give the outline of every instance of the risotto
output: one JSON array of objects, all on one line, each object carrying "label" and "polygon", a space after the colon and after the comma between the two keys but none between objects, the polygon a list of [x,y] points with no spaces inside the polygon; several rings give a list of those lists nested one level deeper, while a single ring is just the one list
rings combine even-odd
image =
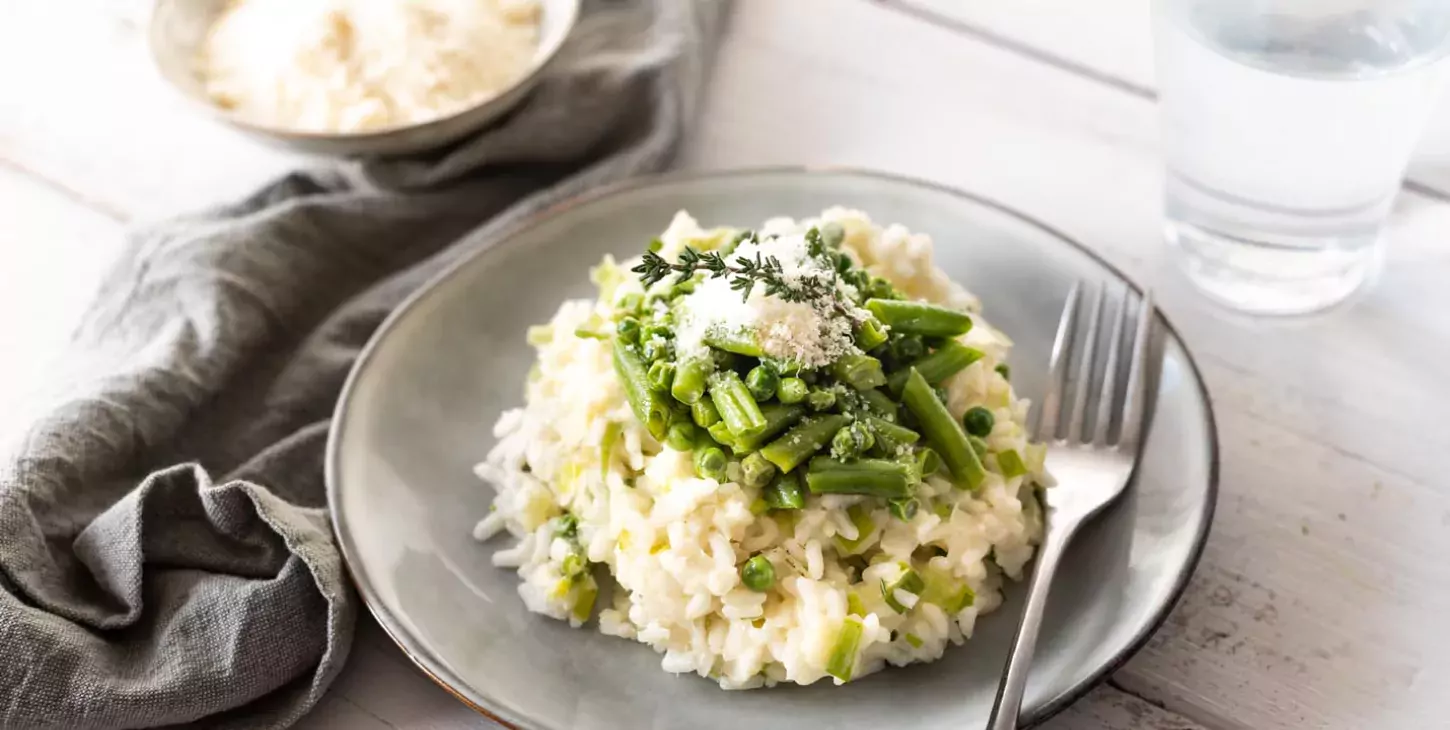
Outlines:
[{"label": "risotto", "polygon": [[1005,359],[1012,342],[982,319],[978,301],[934,265],[930,237],[895,225],[880,227],[859,211],[833,208],[810,220],[771,219],[757,229],[705,228],[681,211],[642,257],[621,264],[607,258],[591,272],[598,298],[563,302],[551,320],[526,334],[539,356],[525,384],[525,406],[501,414],[494,431],[499,441],[476,472],[497,491],[492,509],[474,531],[478,540],[507,539],[493,554],[494,565],[518,570],[520,596],[529,610],[646,644],[660,652],[666,672],[700,674],[732,689],[831,680],[840,685],[890,665],[933,661],[970,638],[978,616],[999,606],[1005,578],[1019,578],[1043,532],[1037,489],[1048,484],[1042,447],[1026,438],[1027,401],[1015,397]]}]

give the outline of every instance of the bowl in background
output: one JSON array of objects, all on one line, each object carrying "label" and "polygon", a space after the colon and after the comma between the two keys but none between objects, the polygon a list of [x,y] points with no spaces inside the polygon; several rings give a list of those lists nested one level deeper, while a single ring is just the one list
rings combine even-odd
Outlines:
[{"label": "bowl in background", "polygon": [[536,84],[573,29],[579,13],[580,0],[540,0],[540,41],[531,66],[509,87],[466,108],[430,121],[362,132],[325,132],[301,131],[258,124],[214,103],[207,95],[197,62],[207,32],[226,6],[228,0],[157,0],[149,22],[148,43],[153,62],[166,82],[192,102],[201,106],[211,117],[266,143],[305,153],[353,157],[399,155],[426,151],[452,142],[491,123],[515,107]]}]

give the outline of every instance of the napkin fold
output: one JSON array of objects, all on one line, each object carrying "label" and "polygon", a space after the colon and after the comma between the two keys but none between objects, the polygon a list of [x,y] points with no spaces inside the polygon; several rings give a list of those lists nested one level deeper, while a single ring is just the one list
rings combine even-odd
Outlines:
[{"label": "napkin fold", "polygon": [[0,728],[287,728],[317,702],[346,660],[358,607],[324,511],[323,450],[332,408],[355,355],[389,311],[430,277],[532,212],[605,182],[665,167],[695,106],[727,0],[593,0],[539,88],[502,123],[428,158],[349,162],[287,175],[239,202],[144,229],[133,234],[74,337],[50,406],[14,446],[0,453]]}]

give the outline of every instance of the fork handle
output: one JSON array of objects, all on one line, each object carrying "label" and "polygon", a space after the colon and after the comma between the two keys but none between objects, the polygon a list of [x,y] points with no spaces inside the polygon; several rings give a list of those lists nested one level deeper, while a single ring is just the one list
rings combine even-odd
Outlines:
[{"label": "fork handle", "polygon": [[992,714],[987,725],[987,730],[1017,730],[1025,688],[1052,580],[1061,557],[1077,526],[1073,525],[1055,525],[1050,534],[1046,535],[1040,548],[1027,593],[1027,599],[999,687]]}]

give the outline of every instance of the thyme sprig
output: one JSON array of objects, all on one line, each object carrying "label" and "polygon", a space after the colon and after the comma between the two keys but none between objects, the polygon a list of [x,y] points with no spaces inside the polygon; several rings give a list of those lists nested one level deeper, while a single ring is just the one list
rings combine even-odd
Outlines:
[{"label": "thyme sprig", "polygon": [[[822,261],[829,276],[803,276],[787,282],[781,262],[775,256],[764,256],[758,252],[753,258],[741,256],[728,260],[718,252],[702,252],[686,246],[680,253],[676,262],[671,262],[653,251],[645,252],[641,263],[631,269],[647,288],[673,275],[676,283],[683,283],[699,272],[707,272],[710,278],[730,277],[730,288],[741,293],[742,300],[747,299],[757,283],[763,285],[765,294],[790,302],[828,301],[831,309],[849,317],[850,309],[841,297],[837,285],[838,274],[830,261]],[[822,257],[827,255],[816,229],[812,229],[807,235],[813,256]],[[745,233],[740,239],[753,242],[758,240],[754,233]]]}]

